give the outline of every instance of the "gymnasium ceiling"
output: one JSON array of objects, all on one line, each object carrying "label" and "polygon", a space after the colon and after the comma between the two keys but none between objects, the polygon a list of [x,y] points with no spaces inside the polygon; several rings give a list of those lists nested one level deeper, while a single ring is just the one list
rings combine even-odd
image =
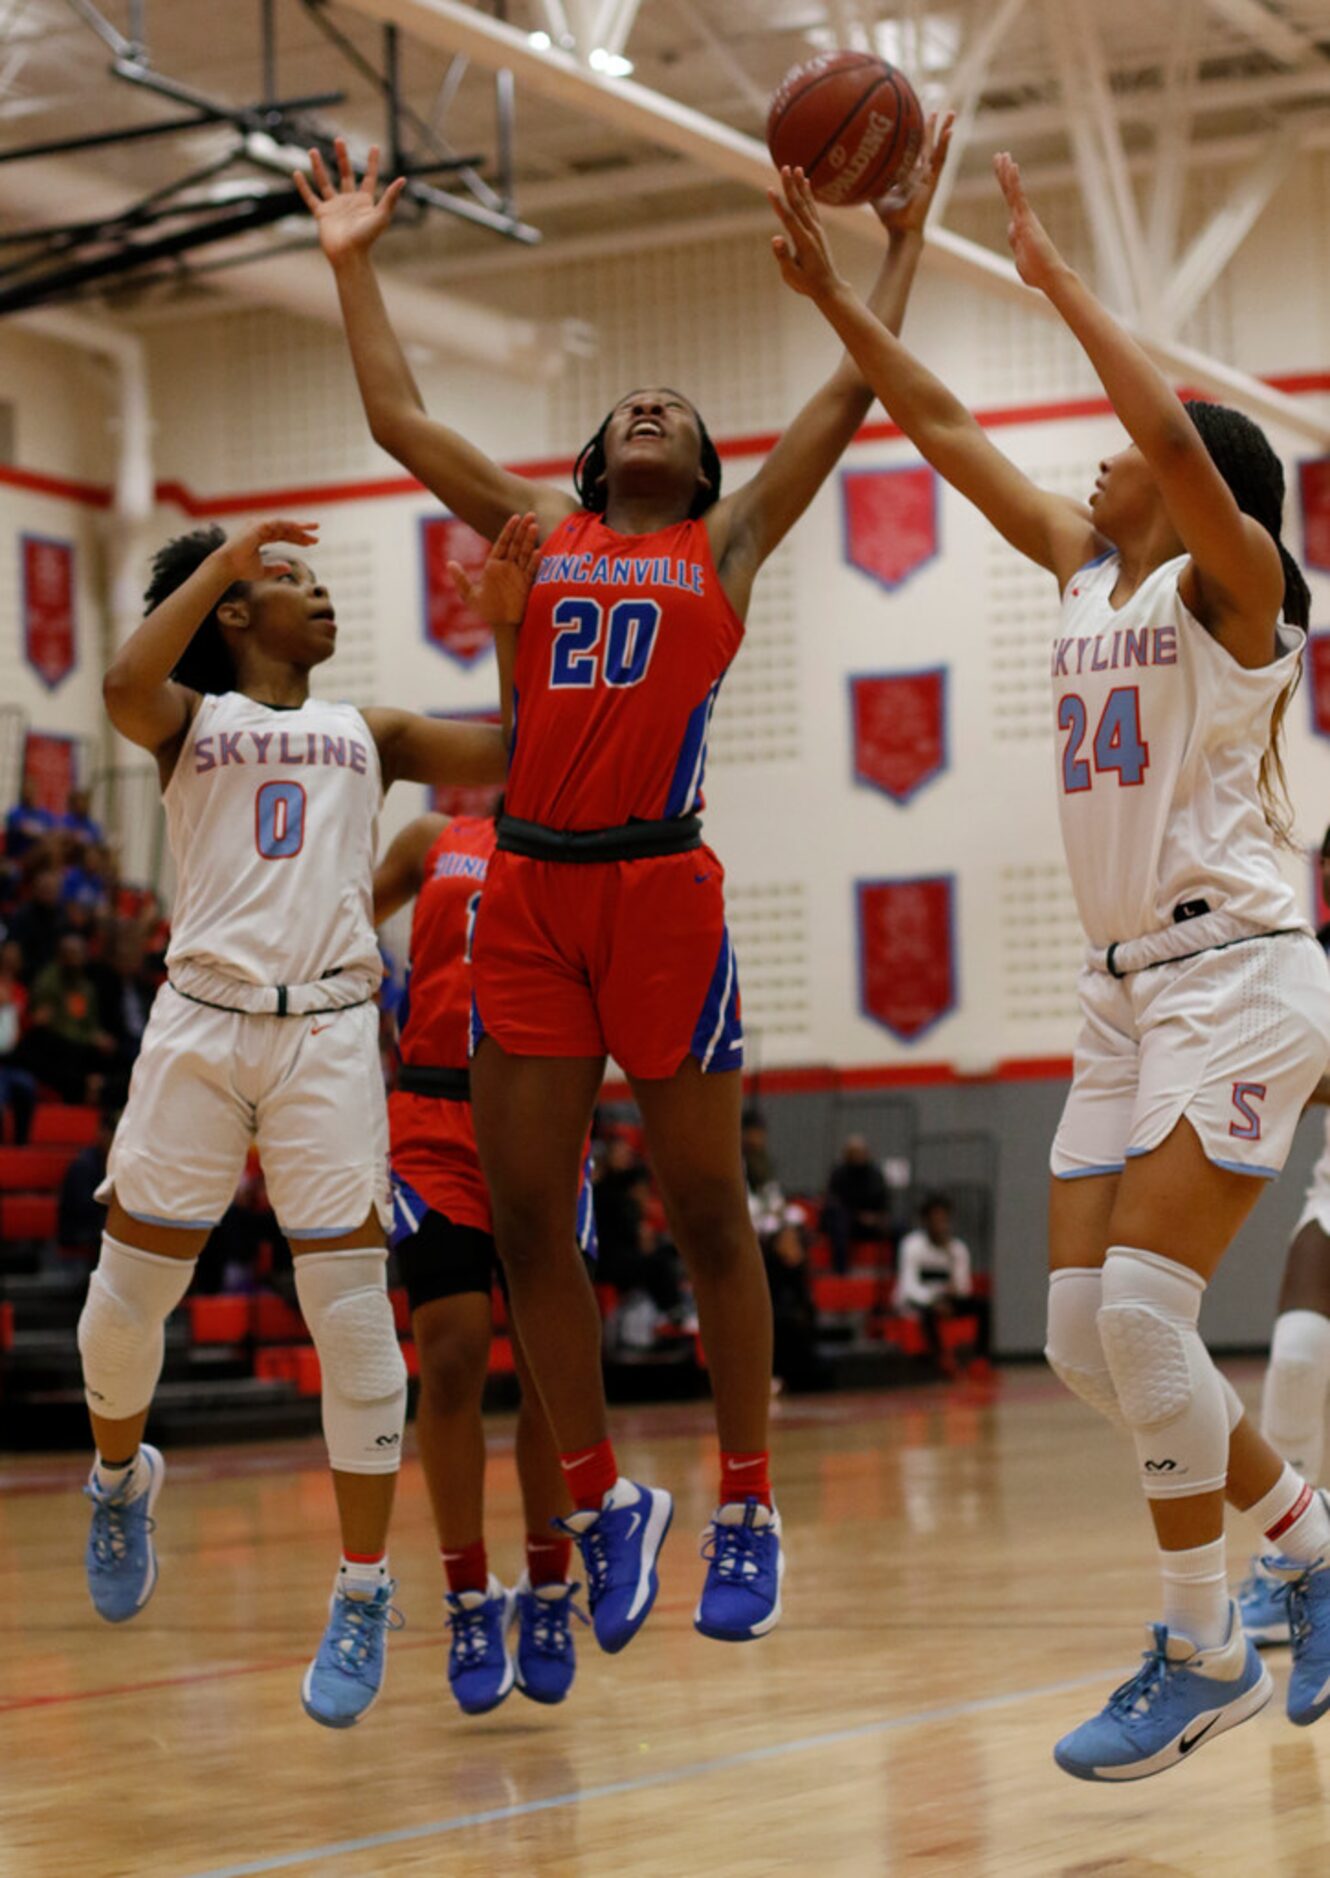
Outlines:
[{"label": "gymnasium ceiling", "polygon": [[[989,152],[1013,147],[1037,182],[1080,185],[1103,257],[1124,241],[1163,278],[1181,259],[1177,211],[1152,217],[1144,176],[1166,165],[1177,182],[1200,165],[1231,174],[1235,211],[1205,257],[1211,275],[1234,245],[1234,216],[1254,216],[1299,151],[1330,144],[1330,0],[898,0],[476,0],[327,0],[321,11],[371,64],[381,59],[384,17],[399,21],[401,94],[460,153],[480,155],[491,182],[496,173],[495,77],[483,58],[451,59],[456,21],[505,16],[528,57],[515,79],[514,208],[553,256],[648,227],[721,224],[759,206],[751,183],[677,137],[667,145],[642,121],[613,121],[601,108],[606,89],[642,87],[749,138],[761,138],[767,97],[789,66],[831,45],[873,45],[913,74],[927,106],[949,102],[961,108],[963,143],[947,213],[967,228],[966,206],[990,195]],[[350,66],[298,0],[108,0],[97,11],[123,35],[140,29],[153,69],[212,97],[249,104],[265,96],[260,22],[267,3],[276,26],[275,89],[284,97],[342,90],[346,101],[313,115],[361,148],[383,135],[384,108],[369,81]],[[0,0],[0,150],[178,115],[178,106],[111,75],[109,48],[92,28],[90,0]],[[209,126],[179,136],[0,166],[0,214],[12,226],[104,213],[216,158],[232,133]],[[434,211],[384,255],[389,267],[423,286],[448,287],[519,263],[520,249],[500,235]],[[173,266],[146,301],[208,292],[213,248]],[[287,245],[306,232],[288,220],[252,240]],[[277,178],[239,165],[250,186],[277,187]],[[1136,229],[1120,188],[1123,176],[1135,181]],[[606,56],[631,62],[631,74],[605,74]],[[140,296],[118,290],[117,304],[129,310]],[[576,76],[596,79],[580,96]]]}]

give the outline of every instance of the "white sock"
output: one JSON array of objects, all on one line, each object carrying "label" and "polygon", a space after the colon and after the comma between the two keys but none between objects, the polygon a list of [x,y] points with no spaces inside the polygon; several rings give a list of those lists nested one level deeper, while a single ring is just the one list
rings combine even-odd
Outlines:
[{"label": "white sock", "polygon": [[372,1561],[341,1559],[337,1581],[339,1589],[347,1596],[362,1599],[372,1598],[378,1590],[389,1583],[387,1551],[380,1558]]},{"label": "white sock", "polygon": [[98,1453],[92,1471],[92,1480],[102,1491],[114,1493],[124,1489],[126,1499],[135,1499],[146,1485],[140,1466],[141,1449],[136,1448],[133,1456],[128,1463],[120,1466],[108,1466]]},{"label": "white sock", "polygon": [[1180,1633],[1204,1649],[1224,1644],[1229,1632],[1230,1611],[1225,1562],[1225,1544],[1222,1537],[1201,1546],[1175,1551],[1160,1551],[1164,1597],[1164,1621],[1170,1632]]},{"label": "white sock", "polygon": [[1286,1463],[1278,1480],[1265,1496],[1247,1510],[1271,1545],[1283,1556],[1310,1563],[1330,1547],[1330,1514],[1323,1499]]}]

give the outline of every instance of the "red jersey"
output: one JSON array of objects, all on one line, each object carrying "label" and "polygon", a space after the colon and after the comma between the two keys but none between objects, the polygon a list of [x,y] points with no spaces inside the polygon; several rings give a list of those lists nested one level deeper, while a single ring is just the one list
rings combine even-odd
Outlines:
[{"label": "red jersey", "polygon": [[467,1068],[471,997],[470,940],[490,858],[494,854],[496,834],[492,818],[453,818],[427,853],[423,884],[416,899],[411,932],[411,965],[406,1014],[400,1028],[400,1046],[403,1063],[443,1068]]},{"label": "red jersey", "polygon": [[508,815],[560,830],[596,829],[685,816],[700,807],[708,730],[720,684],[741,643],[744,627],[720,584],[703,520],[687,520],[646,535],[621,535],[589,511],[578,511],[561,523],[547,539],[518,639],[515,678],[514,745],[504,799]]}]

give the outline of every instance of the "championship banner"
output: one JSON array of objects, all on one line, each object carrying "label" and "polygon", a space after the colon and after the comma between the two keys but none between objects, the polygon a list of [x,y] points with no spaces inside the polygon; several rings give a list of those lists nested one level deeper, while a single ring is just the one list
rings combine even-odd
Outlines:
[{"label": "championship banner", "polygon": [[24,534],[20,540],[23,649],[27,660],[48,689],[54,689],[73,671],[76,661],[76,642],[74,608],[74,551],[72,543]]},{"label": "championship banner", "polygon": [[1330,572],[1330,458],[1308,459],[1299,464],[1299,483],[1304,529],[1304,560],[1308,566],[1322,572]]},{"label": "championship banner", "polygon": [[[435,785],[427,788],[427,807],[432,812],[445,814],[451,817],[491,817],[503,791],[501,785]],[[431,712],[432,716],[445,717],[452,721],[467,721],[496,724],[502,721],[498,706],[481,710],[465,711]]]},{"label": "championship banner", "polygon": [[1308,635],[1304,658],[1304,667],[1311,719],[1311,728],[1315,734],[1330,737],[1330,632],[1313,632]]},{"label": "championship banner", "polygon": [[23,775],[35,792],[36,806],[62,816],[67,811],[69,794],[77,786],[77,742],[71,737],[29,731],[26,735]]},{"label": "championship banner", "polygon": [[458,562],[472,580],[476,580],[489,554],[490,544],[467,524],[453,517],[431,516],[421,519],[422,611],[424,635],[429,643],[467,668],[490,652],[493,641],[489,625],[462,601],[447,570],[449,560]]},{"label": "championship banner", "polygon": [[889,590],[895,590],[936,556],[939,550],[937,478],[930,465],[862,471],[842,471],[841,478],[844,554],[850,564]]},{"label": "championship banner", "polygon": [[905,1043],[914,1043],[956,1007],[958,994],[954,925],[954,876],[856,882],[861,1010]]},{"label": "championship banner", "polygon": [[855,781],[878,789],[902,805],[948,766],[946,717],[947,699],[947,667],[915,672],[850,676],[850,689]]}]

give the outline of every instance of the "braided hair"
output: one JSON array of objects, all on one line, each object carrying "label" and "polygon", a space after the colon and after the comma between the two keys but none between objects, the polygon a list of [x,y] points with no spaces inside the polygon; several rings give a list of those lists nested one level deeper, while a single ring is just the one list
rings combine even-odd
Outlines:
[{"label": "braided hair", "polygon": [[[596,432],[579,453],[574,466],[574,487],[581,506],[592,513],[604,513],[608,502],[607,471],[605,437],[617,405],[607,415]],[[702,478],[695,489],[686,519],[698,519],[719,497],[722,473],[719,455],[702,418],[690,401],[684,400],[692,411],[700,433],[701,452],[699,465]]]},{"label": "braided hair", "polygon": [[[171,673],[172,678],[197,692],[219,694],[235,689],[237,680],[234,658],[224,638],[216,610],[226,601],[245,597],[249,584],[237,581],[227,589],[194,634]],[[216,524],[186,533],[167,542],[153,558],[151,579],[144,595],[145,615],[151,612],[181,586],[226,539],[224,531]]]},{"label": "braided hair", "polygon": [[[1256,521],[1269,533],[1279,551],[1284,577],[1283,619],[1305,631],[1310,624],[1311,594],[1304,575],[1281,538],[1285,483],[1282,464],[1262,429],[1244,413],[1220,404],[1187,399],[1184,407],[1241,511]],[[1276,702],[1271,716],[1269,742],[1261,760],[1258,787],[1267,822],[1280,845],[1292,846],[1293,813],[1283,755],[1283,725],[1302,672],[1300,666]]]}]

